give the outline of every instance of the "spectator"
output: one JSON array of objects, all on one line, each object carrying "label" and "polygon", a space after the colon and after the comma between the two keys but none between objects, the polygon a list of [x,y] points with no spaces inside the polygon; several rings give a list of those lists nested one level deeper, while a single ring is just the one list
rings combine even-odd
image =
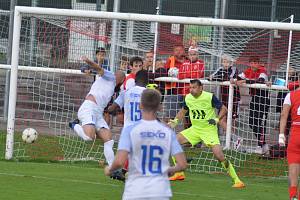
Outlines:
[{"label": "spectator", "polygon": [[148,71],[152,71],[153,65],[153,63],[154,53],[151,51],[147,52],[145,54],[143,66],[143,69]]},{"label": "spectator", "polygon": [[[161,93],[163,95],[165,94],[165,83],[164,81],[158,82],[154,81],[155,78],[164,77],[168,76],[167,75],[167,71],[164,67],[164,63],[161,59],[157,59],[156,62],[155,68],[155,72],[153,74],[150,69],[149,73],[148,71],[149,75],[149,83],[156,83],[158,86],[159,90]],[[163,97],[162,95],[162,99]]]},{"label": "spectator", "polygon": [[[105,58],[106,54],[106,52],[105,48],[101,47],[98,47],[95,52],[96,54],[96,58],[94,60],[95,64],[96,63],[104,69],[109,71],[111,70],[109,64],[109,62],[107,58]],[[94,69],[89,66],[91,65],[87,65],[87,64],[81,67],[81,71],[84,73],[98,74],[98,72]]]},{"label": "spectator", "polygon": [[143,62],[142,58],[138,57],[132,57],[130,60],[130,69],[131,73],[127,76],[122,86],[121,87],[121,91],[127,90],[134,86],[135,86],[135,76],[137,72],[141,70],[143,66]]},{"label": "spectator", "polygon": [[121,59],[119,69],[124,72],[126,73],[130,73],[129,68],[129,58],[126,56],[122,56]]},{"label": "spectator", "polygon": [[[265,141],[266,129],[266,121],[268,114],[270,103],[269,94],[267,90],[263,89],[259,89],[251,88],[250,93],[251,98],[249,116],[249,125],[255,134],[258,142],[258,145],[254,152],[258,154],[263,154],[269,152],[269,148],[268,143],[267,145]],[[236,83],[240,87],[243,83],[252,84],[257,83],[264,84],[268,80],[268,76],[267,76],[265,67],[261,65],[258,57],[250,57],[249,61],[250,67],[245,70],[240,74],[238,75]]]},{"label": "spectator", "polygon": [[[199,58],[198,48],[191,46],[188,51],[188,59],[180,66],[179,70],[178,79],[187,79],[185,78],[193,79],[204,78],[204,61],[200,59]],[[190,93],[189,88],[190,84],[189,83],[185,83],[181,85],[180,90],[182,91],[178,92],[184,96],[185,96]]]},{"label": "spectator", "polygon": [[[165,87],[166,91],[166,94],[164,100],[164,116],[168,122],[169,117],[170,118],[174,118],[176,115],[177,111],[181,108],[181,104],[183,103],[183,96],[179,93],[178,86],[175,82],[171,83],[166,83]],[[178,46],[178,45],[174,47],[173,52],[173,56],[169,57],[164,67],[168,70],[172,68],[175,68],[180,69],[183,63],[185,62],[186,58],[184,48],[182,45]]]},{"label": "spectator", "polygon": [[[229,58],[223,57],[222,60],[222,66],[217,69],[209,78],[210,81],[219,81],[217,82],[229,81],[233,83],[235,78],[236,80],[238,75],[238,71],[235,66],[233,68],[232,63]],[[232,118],[235,119],[238,115],[238,105],[240,100],[240,96],[239,87],[234,87],[233,100],[233,107]],[[222,86],[220,87],[221,93],[221,100],[223,104],[227,107],[228,107],[229,86]],[[220,125],[225,131],[226,129],[226,125],[227,125],[226,121],[226,117],[225,117],[220,121]]]}]

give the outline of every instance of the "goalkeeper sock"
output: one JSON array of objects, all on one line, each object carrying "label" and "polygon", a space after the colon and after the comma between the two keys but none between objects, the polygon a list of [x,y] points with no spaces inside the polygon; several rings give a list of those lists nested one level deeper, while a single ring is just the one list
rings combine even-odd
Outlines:
[{"label": "goalkeeper sock", "polygon": [[289,195],[290,199],[297,196],[297,187],[296,186],[292,186],[290,187],[289,188]]},{"label": "goalkeeper sock", "polygon": [[236,173],[234,168],[230,162],[231,161],[229,161],[225,159],[225,160],[221,162],[222,167],[224,168],[233,180],[235,184],[236,183],[241,182],[237,174]]},{"label": "goalkeeper sock", "polygon": [[114,154],[113,149],[114,141],[112,140],[110,140],[104,143],[104,155],[109,166],[111,166],[113,162],[114,158]]},{"label": "goalkeeper sock", "polygon": [[92,141],[92,138],[91,138],[85,134],[85,133],[81,125],[77,124],[74,126],[74,130],[80,138],[81,138],[85,141]]}]

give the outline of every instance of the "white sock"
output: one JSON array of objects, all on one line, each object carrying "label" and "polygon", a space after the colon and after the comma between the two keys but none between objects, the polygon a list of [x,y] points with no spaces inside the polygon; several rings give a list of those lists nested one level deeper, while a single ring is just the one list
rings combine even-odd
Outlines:
[{"label": "white sock", "polygon": [[74,126],[74,130],[80,138],[81,138],[85,141],[92,141],[92,138],[91,138],[85,134],[85,133],[81,125],[77,124]]},{"label": "white sock", "polygon": [[113,150],[114,140],[111,140],[104,143],[104,155],[109,166],[111,166],[113,162],[114,158],[114,152]]}]

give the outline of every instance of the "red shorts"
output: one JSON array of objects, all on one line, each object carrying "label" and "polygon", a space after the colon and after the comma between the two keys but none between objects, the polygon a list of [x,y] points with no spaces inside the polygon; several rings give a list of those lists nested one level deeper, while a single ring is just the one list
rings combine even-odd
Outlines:
[{"label": "red shorts", "polygon": [[289,142],[288,143],[287,154],[288,164],[297,163],[299,163],[300,165],[300,128],[294,128],[292,127],[290,134]]}]

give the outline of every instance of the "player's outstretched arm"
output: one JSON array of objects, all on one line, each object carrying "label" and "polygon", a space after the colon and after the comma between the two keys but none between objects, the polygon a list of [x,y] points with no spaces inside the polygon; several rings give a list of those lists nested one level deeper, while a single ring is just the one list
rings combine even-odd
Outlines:
[{"label": "player's outstretched arm", "polygon": [[98,64],[89,59],[85,56],[84,57],[83,55],[82,60],[85,62],[94,69],[98,71],[98,72],[101,77],[104,73],[104,69]]},{"label": "player's outstretched arm", "polygon": [[169,176],[173,176],[176,172],[178,172],[182,171],[186,169],[188,165],[187,164],[186,158],[184,153],[182,152],[180,153],[179,153],[175,155],[174,156],[176,160],[176,165],[169,168],[168,170],[168,174]]},{"label": "player's outstretched arm", "polygon": [[183,107],[177,114],[175,118],[170,120],[168,123],[169,127],[174,128],[177,126],[180,121],[182,121],[185,116],[186,112],[187,114],[187,109],[186,111]]},{"label": "player's outstretched arm", "polygon": [[128,157],[128,152],[124,150],[118,150],[114,160],[111,166],[106,166],[104,172],[105,175],[107,176],[111,176],[112,172],[114,172],[114,171],[119,169],[123,167]]},{"label": "player's outstretched arm", "polygon": [[285,134],[284,134],[285,132],[287,121],[290,110],[290,108],[291,106],[287,104],[283,104],[283,108],[281,112],[280,119],[280,126],[279,139],[278,141],[280,146],[285,146]]}]

